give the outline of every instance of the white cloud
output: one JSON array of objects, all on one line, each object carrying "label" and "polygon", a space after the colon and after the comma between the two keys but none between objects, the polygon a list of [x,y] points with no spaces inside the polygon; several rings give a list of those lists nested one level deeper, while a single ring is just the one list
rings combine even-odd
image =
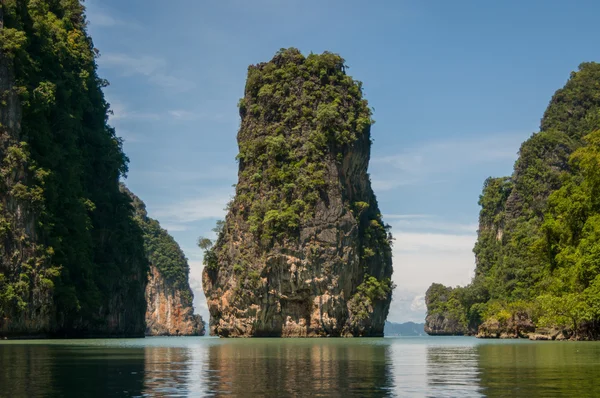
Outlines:
[{"label": "white cloud", "polygon": [[457,234],[471,234],[476,232],[478,228],[477,224],[454,223],[437,220],[432,215],[406,214],[394,215],[396,214],[387,214],[383,216],[384,220],[392,225],[394,229],[403,230],[412,229],[410,230],[442,231],[451,232]]},{"label": "white cloud", "polygon": [[150,81],[155,84],[171,91],[178,92],[188,91],[194,87],[194,83],[188,80],[163,73],[156,73],[148,77]]},{"label": "white cloud", "polygon": [[191,223],[197,221],[211,219],[222,219],[225,215],[225,208],[230,199],[229,196],[221,195],[210,196],[190,199],[186,199],[180,202],[171,203],[167,205],[155,207],[152,212],[156,218],[161,220],[166,224],[180,224]]},{"label": "white cloud", "polygon": [[136,133],[126,130],[122,129],[118,129],[116,132],[117,136],[122,138],[125,143],[128,144],[135,143],[139,143],[144,141],[144,138],[140,135]]},{"label": "white cloud", "polygon": [[[475,259],[472,250],[476,238],[467,236],[415,234],[416,235],[403,234],[395,243],[393,251],[394,272],[392,279],[396,285],[388,319],[394,322],[423,322],[425,318],[426,308],[421,298],[432,283],[441,283],[448,286],[463,286],[471,282],[475,265]],[[408,246],[407,241],[412,242]]]},{"label": "white cloud", "polygon": [[[427,251],[421,251],[413,252],[394,249],[394,281],[400,289],[406,289],[412,292],[423,294],[432,283],[442,283],[449,286],[465,285],[469,283],[472,277],[475,265],[475,260],[474,255],[471,250],[472,246],[467,249],[450,251],[442,249],[436,250],[432,248]],[[474,245],[475,238],[471,241]]]},{"label": "white cloud", "polygon": [[209,318],[209,314],[206,299],[203,291],[202,284],[202,274],[204,266],[203,267],[202,261],[189,261],[188,263],[190,267],[189,283],[194,295],[194,307],[195,313],[200,314],[205,322],[208,324]]},{"label": "white cloud", "polygon": [[426,311],[425,295],[418,295],[413,298],[413,299],[410,306],[411,310],[412,311],[416,312],[421,311]]},{"label": "white cloud", "polygon": [[397,287],[394,293],[389,319],[398,322],[412,321],[417,322],[423,322],[425,317],[426,309],[424,302],[424,295],[429,286],[433,283],[442,283],[449,286],[466,285],[471,281],[475,265],[475,258],[472,250],[476,240],[476,233],[477,225],[453,222],[442,220],[432,215],[404,214],[395,215],[391,214],[383,217],[392,225],[392,232],[395,238],[393,253],[394,274],[392,278]]},{"label": "white cloud", "polygon": [[126,113],[126,106],[122,103],[118,101],[110,101],[110,109],[113,113],[108,116],[111,121],[115,120],[122,119]]},{"label": "white cloud", "polygon": [[189,227],[185,225],[179,224],[168,224],[166,223],[161,225],[163,229],[167,230],[169,233],[174,232],[178,232],[185,231],[189,230]]},{"label": "white cloud", "polygon": [[176,119],[180,119],[191,120],[196,118],[199,116],[196,113],[184,110],[172,110],[167,113]]},{"label": "white cloud", "polygon": [[395,232],[393,235],[396,240],[395,245],[401,248],[401,252],[415,252],[419,253],[435,251],[436,252],[460,252],[473,249],[475,235],[462,235],[434,233],[406,232]]},{"label": "white cloud", "polygon": [[405,149],[396,154],[392,155],[373,157],[371,164],[371,173],[373,177],[373,187],[378,191],[385,191],[404,186],[422,183],[433,184],[447,181],[454,174],[480,165],[500,162],[504,163],[517,158],[517,152],[520,144],[526,137],[524,133],[513,134],[496,134],[448,140],[441,140],[423,143],[414,147]]},{"label": "white cloud", "polygon": [[163,59],[151,56],[133,56],[125,54],[113,53],[106,54],[103,54],[100,58],[100,62],[103,66],[110,67],[120,67],[123,75],[130,76],[136,74],[140,74],[146,76],[150,76],[160,70],[166,68],[167,64],[165,60]]},{"label": "white cloud", "polygon": [[127,20],[115,17],[113,12],[110,12],[102,6],[97,4],[100,1],[94,0],[92,1],[86,2],[86,17],[92,28],[98,27],[102,28],[111,27],[109,28],[119,27],[131,29],[141,29],[141,26],[136,22],[131,20],[131,18],[127,18]]},{"label": "white cloud", "polygon": [[181,120],[186,121],[204,119],[202,120],[222,121],[225,117],[225,113],[217,111],[213,112],[206,112],[185,110],[181,109],[167,111],[169,112],[167,113],[172,117],[177,120]]},{"label": "white cloud", "polygon": [[116,19],[109,15],[101,11],[96,11],[94,12],[88,12],[87,15],[88,19],[93,26],[107,27],[111,27],[119,25],[126,25],[123,21]]},{"label": "white cloud", "polygon": [[388,317],[388,321],[393,322],[413,322],[420,323],[424,322],[426,310],[423,299],[422,304],[420,298],[425,296],[421,293],[416,293],[412,291],[404,289],[396,288],[393,293],[393,297]]},{"label": "white cloud", "polygon": [[411,219],[424,219],[431,218],[435,217],[433,215],[423,214],[385,214],[383,217],[386,219],[396,219],[400,220]]},{"label": "white cloud", "polygon": [[388,179],[373,179],[371,183],[374,191],[378,192],[382,191],[386,191],[405,186],[414,185],[420,182],[422,179],[416,179],[411,179],[400,180]]},{"label": "white cloud", "polygon": [[128,76],[139,75],[147,77],[149,81],[165,89],[177,92],[186,91],[194,87],[194,83],[184,79],[171,75],[166,72],[168,65],[164,59],[146,55],[138,56],[132,56],[127,54],[115,53],[103,54],[99,59],[99,64],[104,67],[119,70],[123,76]]},{"label": "white cloud", "polygon": [[161,116],[155,113],[133,111],[129,109],[127,105],[117,100],[108,102],[110,103],[110,108],[112,112],[109,116],[109,121],[114,123],[116,121],[128,119],[145,120],[159,120]]},{"label": "white cloud", "polygon": [[[376,163],[384,163],[392,166],[397,169],[413,172],[424,172],[429,173],[464,167],[475,163],[488,162],[516,158],[519,146],[524,134],[499,134],[480,137],[473,137],[458,139],[429,142],[407,150],[395,155],[379,157],[372,160]],[[450,163],[444,163],[450,157],[455,161]]]},{"label": "white cloud", "polygon": [[166,180],[164,179],[181,184],[188,184],[193,183],[195,184],[202,181],[214,181],[225,182],[230,181],[232,185],[236,181],[237,169],[236,165],[226,165],[222,166],[214,165],[207,170],[189,171],[182,170],[169,167],[170,166],[163,167],[159,170],[143,170],[138,173],[138,175],[149,181]]}]

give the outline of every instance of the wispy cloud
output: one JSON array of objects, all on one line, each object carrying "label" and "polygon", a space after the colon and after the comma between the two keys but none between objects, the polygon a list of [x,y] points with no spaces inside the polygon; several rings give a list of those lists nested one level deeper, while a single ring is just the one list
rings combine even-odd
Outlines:
[{"label": "wispy cloud", "polygon": [[433,215],[423,214],[385,214],[384,217],[386,219],[408,220],[419,219],[426,219],[435,217]]},{"label": "wispy cloud", "polygon": [[429,253],[434,252],[438,253],[459,252],[471,251],[475,242],[475,235],[452,234],[409,232],[397,232],[393,234],[400,253]]},{"label": "wispy cloud", "polygon": [[413,299],[410,306],[411,310],[411,311],[415,312],[426,311],[427,307],[426,306],[425,299],[425,295],[418,295],[413,298]]},{"label": "wispy cloud", "polygon": [[108,119],[112,122],[127,119],[131,119],[156,120],[160,119],[160,115],[155,113],[145,112],[141,112],[133,110],[130,110],[128,106],[121,102],[117,100],[110,102],[110,108],[112,113]]},{"label": "wispy cloud", "polygon": [[224,195],[211,196],[189,199],[154,208],[152,214],[166,224],[177,224],[179,225],[203,220],[224,218],[225,212],[225,208],[230,198]]},{"label": "wispy cloud", "polygon": [[168,179],[169,181],[176,182],[180,185],[196,183],[204,181],[214,181],[225,182],[230,181],[232,185],[236,181],[237,169],[235,163],[231,165],[214,165],[209,168],[201,170],[185,170],[175,169],[167,166],[163,167],[159,170],[143,170],[138,173],[139,177],[149,181],[148,182]]},{"label": "wispy cloud", "polygon": [[391,190],[399,187],[427,182],[429,184],[446,181],[458,172],[481,165],[499,162],[515,161],[518,149],[526,134],[520,133],[510,133],[508,134],[495,134],[478,137],[470,137],[448,140],[442,140],[422,143],[411,148],[403,149],[397,154],[374,157],[371,163],[371,173],[373,177],[373,187],[379,191]]},{"label": "wispy cloud", "polygon": [[122,25],[126,25],[124,21],[115,18],[101,11],[90,12],[88,11],[87,15],[88,19],[93,26],[106,27],[110,27]]},{"label": "wispy cloud", "polygon": [[132,29],[141,29],[141,25],[139,23],[128,18],[127,19],[115,17],[114,13],[101,6],[97,5],[97,1],[90,1],[86,7],[86,17],[92,27],[122,27]]},{"label": "wispy cloud", "polygon": [[163,229],[167,230],[169,232],[178,232],[187,231],[189,228],[189,226],[181,224],[173,224],[165,223],[161,225]]},{"label": "wispy cloud", "polygon": [[142,120],[153,120],[176,121],[191,121],[203,119],[206,120],[220,120],[223,118],[223,114],[210,114],[185,110],[173,110],[158,112],[144,112],[137,110],[132,110],[131,107],[117,99],[110,101],[110,108],[112,113],[110,116],[110,121],[112,122],[129,119]]},{"label": "wispy cloud", "polygon": [[422,297],[432,283],[442,283],[450,286],[465,285],[469,283],[473,275],[475,260],[472,250],[476,237],[450,234],[420,234],[403,233],[395,235],[397,239],[393,249],[394,274],[392,278],[397,287],[394,293],[389,319],[393,321],[424,321],[426,310]]},{"label": "wispy cloud", "polygon": [[168,115],[172,117],[173,119],[182,121],[201,120],[206,120],[219,121],[225,119],[225,113],[221,112],[215,112],[211,113],[199,111],[185,110],[181,109],[177,109],[168,111]]},{"label": "wispy cloud", "polygon": [[136,74],[140,74],[146,76],[150,76],[167,67],[167,63],[164,59],[151,56],[139,56],[135,57],[130,55],[117,53],[109,53],[101,55],[101,64],[108,67],[122,67],[122,75],[130,76]]},{"label": "wispy cloud", "polygon": [[167,113],[171,116],[176,119],[190,120],[194,120],[198,118],[199,114],[190,111],[184,110],[171,110]]},{"label": "wispy cloud", "polygon": [[430,285],[435,282],[453,286],[470,283],[475,265],[475,259],[472,250],[476,240],[476,224],[447,221],[433,215],[421,214],[386,214],[383,218],[392,225],[392,230],[395,240],[393,248],[393,259],[394,269],[393,280],[397,287],[390,312],[390,320],[397,321],[424,321],[426,310],[424,299],[425,292]]},{"label": "wispy cloud", "polygon": [[124,142],[128,144],[145,142],[144,141],[144,137],[140,134],[135,133],[128,130],[121,129],[117,129],[116,134],[123,139]]},{"label": "wispy cloud", "polygon": [[119,69],[123,76],[128,76],[139,75],[144,76],[152,83],[165,89],[176,92],[188,91],[194,87],[194,83],[190,81],[170,74],[166,72],[168,65],[164,59],[147,55],[133,56],[127,54],[115,53],[103,54],[99,59],[99,64],[104,67],[115,69]]},{"label": "wispy cloud", "polygon": [[478,228],[478,225],[474,223],[458,223],[441,220],[432,215],[406,214],[386,214],[382,217],[385,221],[392,225],[394,230],[431,231],[442,231],[457,234],[472,234],[476,232]]},{"label": "wispy cloud", "polygon": [[[474,163],[489,162],[499,160],[515,158],[519,147],[519,143],[522,139],[522,134],[491,135],[490,136],[465,138],[457,140],[449,140],[429,142],[395,155],[376,158],[372,161],[388,164],[400,170],[433,172],[444,171],[449,167],[454,168],[463,167]],[[450,158],[456,159],[450,164],[445,164],[444,160]]]}]

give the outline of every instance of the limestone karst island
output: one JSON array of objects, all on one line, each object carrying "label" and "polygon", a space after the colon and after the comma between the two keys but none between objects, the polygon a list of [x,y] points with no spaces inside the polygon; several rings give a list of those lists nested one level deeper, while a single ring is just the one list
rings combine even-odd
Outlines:
[{"label": "limestone karst island", "polygon": [[474,335],[485,338],[528,338],[536,340],[596,340],[600,335],[600,63],[582,63],[577,72],[573,72],[565,86],[554,93],[541,121],[540,130],[521,145],[512,176],[486,179],[479,201],[480,207],[478,238],[473,250],[476,257],[475,275],[470,286],[451,288],[435,283],[427,290],[426,299],[428,310],[425,329],[430,335]]},{"label": "limestone karst island", "polygon": [[304,56],[295,48],[279,51],[271,61],[249,67],[244,97],[239,102],[241,125],[238,135],[239,167],[235,198],[228,205],[228,212],[215,245],[205,251],[203,283],[209,307],[211,333],[221,336],[266,336],[289,337],[320,336],[382,336],[392,294],[391,235],[383,222],[367,171],[371,148],[370,127],[372,123],[371,110],[362,96],[361,84],[345,74],[344,59],[333,53]]},{"label": "limestone karst island", "polygon": [[0,0],[0,398],[45,397],[529,397],[600,397],[600,261],[600,1],[470,1],[216,0]]}]

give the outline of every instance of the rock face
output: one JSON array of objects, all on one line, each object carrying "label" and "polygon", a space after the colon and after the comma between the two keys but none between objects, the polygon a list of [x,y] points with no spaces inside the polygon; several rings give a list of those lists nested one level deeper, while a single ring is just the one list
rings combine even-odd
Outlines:
[{"label": "rock face", "polygon": [[427,290],[425,299],[428,310],[424,330],[428,335],[469,335],[474,333],[468,327],[461,306],[454,294],[454,289],[438,284],[434,284]]},{"label": "rock face", "polygon": [[471,333],[454,317],[449,314],[428,314],[426,318],[424,330],[428,335],[453,336],[457,336],[470,335]]},{"label": "rock face", "polygon": [[145,292],[147,266],[141,232],[134,223],[129,199],[119,191],[118,181],[127,171],[127,158],[122,151],[121,142],[107,122],[109,109],[102,92],[105,82],[98,77],[93,45],[87,33],[83,6],[79,1],[45,2],[20,0],[0,2],[0,238],[0,336],[19,337],[37,337],[144,336]]},{"label": "rock face", "polygon": [[[34,258],[38,254],[43,254],[44,249],[37,245],[35,234],[36,207],[10,193],[17,184],[23,184],[28,179],[25,162],[21,159],[9,156],[13,152],[22,149],[21,124],[22,113],[21,104],[15,89],[15,80],[13,62],[8,53],[0,47],[0,93],[4,101],[0,106],[0,156],[2,160],[2,169],[0,183],[0,219],[9,226],[4,225],[0,236],[2,243],[0,270],[0,336],[22,332],[30,334],[43,333],[50,329],[52,296],[50,289],[42,288],[39,280],[33,281],[36,287],[33,296],[35,300],[31,305],[19,312],[14,308],[9,308],[7,296],[10,282],[19,272],[22,259]],[[4,22],[3,7],[0,6],[0,33],[5,29]]]},{"label": "rock face", "polygon": [[532,333],[536,332],[536,328],[533,322],[527,313],[517,313],[507,319],[499,320],[495,318],[487,319],[484,323],[479,326],[477,336],[479,338],[526,338],[530,337]]},{"label": "rock face", "polygon": [[223,228],[214,247],[206,251],[203,284],[209,307],[211,334],[222,336],[382,336],[391,299],[392,285],[391,237],[383,223],[367,172],[371,142],[370,137],[371,113],[362,95],[361,84],[345,74],[344,60],[335,54],[327,53],[305,57],[296,49],[281,50],[270,62],[249,67],[245,96],[240,102],[241,127],[238,134],[239,168],[236,196],[230,204]]},{"label": "rock face", "polygon": [[538,339],[600,339],[600,269],[597,264],[600,237],[600,180],[598,172],[600,161],[600,63],[586,62],[573,72],[564,87],[555,92],[541,120],[540,130],[522,143],[512,176],[486,179],[479,201],[480,207],[478,238],[474,248],[476,267],[473,280],[467,287],[447,289],[448,297],[433,298],[428,303],[428,320],[433,334],[444,329],[441,325],[448,314],[471,330],[478,330],[478,337],[531,337]]},{"label": "rock face", "polygon": [[189,299],[192,295],[191,288],[184,292],[179,290],[163,277],[157,267],[151,265],[148,283],[146,289],[146,300],[147,304],[146,319],[146,335],[151,336],[174,336],[178,335],[191,336],[201,336],[205,334],[205,328],[201,316],[193,314],[193,307]]},{"label": "rock face", "polygon": [[145,318],[146,324],[145,334],[150,336],[155,335],[166,336],[175,335],[204,335],[205,331],[204,323],[200,315],[195,315],[193,305],[193,293],[189,285],[189,267],[188,262],[181,248],[169,233],[161,227],[157,220],[148,217],[145,205],[139,198],[122,184],[120,189],[131,198],[135,213],[135,221],[143,232],[144,248],[150,267],[145,293],[147,306]]}]

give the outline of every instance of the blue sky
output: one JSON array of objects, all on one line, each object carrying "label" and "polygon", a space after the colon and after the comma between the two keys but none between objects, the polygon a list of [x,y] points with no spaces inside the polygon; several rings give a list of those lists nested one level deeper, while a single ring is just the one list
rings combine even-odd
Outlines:
[{"label": "blue sky", "polygon": [[510,175],[520,143],[538,129],[540,119],[554,91],[562,86],[580,62],[597,60],[600,4],[593,1],[473,1],[243,0],[87,0],[89,30],[100,53],[100,74],[112,83],[105,91],[114,111],[111,122],[125,141],[124,148],[131,161],[127,185],[146,202],[149,213],[174,235],[189,259],[196,309],[207,319],[205,299],[201,289],[202,252],[194,245],[198,235],[209,236],[216,220],[224,218],[223,210],[237,180],[236,139],[239,120],[236,104],[243,94],[247,65],[269,60],[279,48],[298,47],[303,53],[329,51],[341,54],[350,66],[348,73],[364,83],[365,96],[374,109],[373,146],[370,173],[385,221],[392,225],[396,240],[394,251],[394,280],[397,285],[389,318],[393,321],[423,321],[425,310],[423,294],[432,281],[453,285],[469,283],[474,266],[472,248],[476,238],[479,194],[485,177]]}]

